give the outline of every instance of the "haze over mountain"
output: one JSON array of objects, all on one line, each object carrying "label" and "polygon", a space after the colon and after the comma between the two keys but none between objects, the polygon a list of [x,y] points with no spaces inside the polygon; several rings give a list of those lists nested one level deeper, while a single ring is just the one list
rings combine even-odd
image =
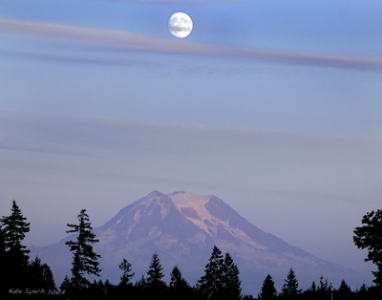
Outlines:
[{"label": "haze over mountain", "polygon": [[[214,245],[218,246],[223,252],[229,252],[238,266],[243,284],[243,293],[254,294],[259,292],[263,280],[268,273],[272,275],[277,286],[281,286],[289,269],[293,267],[301,285],[305,288],[313,281],[317,281],[322,274],[336,285],[342,278],[351,282],[352,272],[338,265],[320,259],[296,247],[290,245],[274,235],[264,232],[241,217],[238,213],[216,196],[196,196],[187,192],[174,192],[168,195],[155,191],[122,209],[112,219],[102,226],[94,229],[95,234],[99,241],[94,247],[95,251],[103,256],[99,264],[102,269],[102,278],[117,283],[121,275],[118,266],[124,257],[133,264],[133,270],[136,274],[132,281],[137,280],[146,273],[153,253],[158,253],[166,275],[165,279],[169,280],[172,268],[177,264],[185,277],[192,285],[201,277]],[[72,256],[64,242],[76,237],[70,236],[54,245],[45,247],[31,247],[31,257],[37,255],[51,266],[59,285],[65,275],[70,273]]]}]

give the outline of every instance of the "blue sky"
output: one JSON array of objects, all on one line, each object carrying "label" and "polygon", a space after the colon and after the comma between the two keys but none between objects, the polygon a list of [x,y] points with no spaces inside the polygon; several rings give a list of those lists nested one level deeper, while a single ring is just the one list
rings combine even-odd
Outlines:
[{"label": "blue sky", "polygon": [[[229,204],[253,224],[321,258],[355,269],[360,272],[360,282],[371,283],[370,264],[363,263],[365,254],[352,244],[352,232],[366,212],[381,208],[382,151],[382,3],[378,1],[296,1],[292,0],[256,1],[29,1],[1,1],[0,6],[0,215],[9,215],[12,198],[17,201],[30,222],[32,230],[27,238],[27,244],[46,245],[65,237],[66,223],[73,222],[80,209],[87,208],[95,227],[104,224],[121,208],[154,190],[168,193],[182,189],[198,195],[214,194]],[[188,13],[195,24],[192,32],[186,39],[175,39],[167,30],[168,19],[176,10]]]}]

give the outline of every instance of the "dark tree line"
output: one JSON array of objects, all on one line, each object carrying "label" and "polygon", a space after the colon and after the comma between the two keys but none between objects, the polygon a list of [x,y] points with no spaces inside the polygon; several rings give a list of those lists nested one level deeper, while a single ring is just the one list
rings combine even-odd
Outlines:
[{"label": "dark tree line", "polygon": [[[83,208],[78,216],[78,224],[66,224],[69,228],[66,233],[76,233],[76,239],[66,242],[73,254],[71,277],[66,276],[61,284],[60,289],[56,290],[53,274],[47,264],[43,264],[37,256],[32,261],[29,256],[29,250],[22,243],[26,233],[30,232],[30,225],[26,220],[17,204],[13,201],[11,215],[0,219],[0,285],[0,299],[44,299],[53,295],[46,292],[55,290],[54,299],[91,299],[95,300],[142,299],[166,299],[173,300],[177,299],[188,300],[245,300],[256,299],[250,295],[242,295],[241,282],[239,275],[239,270],[229,253],[223,254],[217,246],[213,247],[211,255],[204,269],[204,274],[194,286],[190,286],[184,278],[178,266],[174,266],[170,275],[171,279],[169,285],[162,279],[165,277],[158,253],[153,254],[147,273],[133,284],[132,279],[135,275],[132,264],[124,258],[118,267],[122,273],[119,284],[113,285],[107,280],[89,281],[86,276],[90,274],[99,276],[101,271],[98,260],[102,257],[93,251],[93,244],[98,242],[92,229],[89,217]],[[370,287],[362,286],[359,290],[353,291],[343,279],[338,289],[334,289],[331,283],[321,275],[318,285],[313,281],[310,287],[305,290],[300,289],[296,275],[293,269],[289,269],[280,292],[276,290],[274,282],[270,274],[265,277],[262,285],[261,292],[257,295],[257,299],[309,299],[313,300],[338,299],[348,300],[365,299],[381,299],[382,277],[382,210],[365,214],[362,222],[363,226],[354,230],[354,241],[357,247],[370,250],[368,256],[365,260],[371,261],[377,265],[377,271],[373,271],[375,286]],[[46,291],[42,294],[34,294],[29,291]]]},{"label": "dark tree line", "polygon": [[22,214],[21,210],[18,206],[15,201],[13,201],[10,215],[0,219],[0,289],[0,296],[2,300],[8,297],[10,291],[17,295],[21,292],[24,293],[29,290],[45,290],[47,291],[56,289],[52,272],[49,266],[36,257],[30,261],[29,252],[30,252],[22,242],[26,235],[30,230],[30,224]]},{"label": "dark tree line", "polygon": [[[313,281],[310,287],[306,290],[298,289],[298,281],[294,274],[294,272],[291,268],[280,293],[278,293],[271,275],[268,274],[264,280],[261,291],[258,295],[258,299],[266,299],[309,300],[332,300],[330,299],[339,300],[381,300],[379,294],[375,292],[375,288],[373,287],[367,288],[364,283],[359,290],[352,291],[348,284],[342,279],[339,289],[334,289],[331,283],[321,275],[320,280],[318,285]],[[244,296],[243,298],[248,300],[252,298],[251,296]]]},{"label": "dark tree line", "polygon": [[101,280],[86,284],[79,287],[75,288],[75,282],[66,277],[60,287],[61,290],[65,289],[68,292],[60,298],[67,299],[67,297],[86,299],[164,299],[176,300],[179,299],[190,300],[194,299],[207,300],[241,299],[241,282],[238,276],[239,272],[237,267],[233,262],[232,257],[227,253],[223,256],[220,250],[215,246],[208,264],[205,266],[205,274],[194,287],[190,286],[184,278],[178,266],[174,266],[170,275],[172,279],[168,285],[163,279],[164,275],[162,266],[158,254],[154,253],[147,272],[147,277],[143,276],[133,284],[131,280],[134,275],[132,271],[132,265],[124,258],[118,268],[123,272],[118,285],[111,285],[107,280],[104,284]]}]

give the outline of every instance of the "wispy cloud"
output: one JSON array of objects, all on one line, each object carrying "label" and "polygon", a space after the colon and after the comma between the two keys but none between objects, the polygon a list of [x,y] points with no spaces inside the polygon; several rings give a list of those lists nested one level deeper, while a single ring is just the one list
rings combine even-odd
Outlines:
[{"label": "wispy cloud", "polygon": [[147,51],[151,52],[184,54],[191,55],[216,55],[242,59],[287,64],[361,70],[369,71],[382,72],[382,60],[378,58],[369,58],[314,54],[306,53],[295,53],[262,51],[253,49],[238,48],[176,40],[153,36],[115,30],[110,30],[89,28],[49,23],[30,22],[17,20],[0,19],[0,31],[16,34],[28,39],[45,40],[53,41],[63,43],[84,44],[92,46],[100,46],[114,49]]},{"label": "wispy cloud", "polygon": [[362,199],[366,194],[370,202],[378,198],[381,192],[380,186],[382,161],[380,154],[382,150],[382,143],[373,141],[328,139],[311,136],[303,136],[282,132],[261,131],[242,128],[219,128],[206,126],[171,123],[136,122],[113,118],[81,118],[47,113],[25,114],[9,111],[0,111],[0,169],[19,173],[32,168],[42,171],[53,172],[52,176],[71,172],[76,176],[87,176],[92,172],[91,178],[98,172],[110,178],[135,178],[142,184],[146,182],[172,182],[174,187],[183,184],[214,187],[225,186],[234,189],[252,189],[257,191],[286,192],[308,194],[317,194]]},{"label": "wispy cloud", "polygon": [[13,58],[22,58],[22,59],[42,61],[55,62],[67,64],[73,64],[96,65],[124,66],[142,66],[142,63],[138,63],[138,62],[134,60],[121,59],[101,58],[97,57],[97,58],[84,57],[74,56],[67,56],[51,54],[46,54],[33,53],[17,51],[8,51],[0,50],[0,54],[4,57]]},{"label": "wispy cloud", "polygon": [[240,152],[259,158],[268,158],[286,160],[306,160],[317,161],[331,160],[350,161],[355,159],[370,163],[375,161],[382,150],[382,143],[376,141],[333,139],[323,138],[312,136],[305,136],[284,132],[255,130],[244,128],[224,128],[193,124],[146,122],[134,122],[119,118],[99,117],[73,117],[52,113],[30,113],[26,114],[5,110],[0,110],[0,148],[7,149],[34,151],[41,149],[49,149],[52,153],[65,154],[64,150],[70,148],[85,151],[85,149],[105,149],[109,151],[125,151],[129,150],[162,153],[168,153],[168,151],[191,152],[214,154],[216,150]]}]

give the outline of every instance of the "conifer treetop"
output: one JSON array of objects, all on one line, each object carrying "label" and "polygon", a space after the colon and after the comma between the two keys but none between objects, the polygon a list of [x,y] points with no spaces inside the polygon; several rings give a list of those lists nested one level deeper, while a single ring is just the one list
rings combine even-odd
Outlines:
[{"label": "conifer treetop", "polygon": [[[11,252],[26,249],[26,246],[21,246],[21,241],[25,238],[25,234],[30,231],[30,223],[26,222],[27,218],[23,216],[21,210],[14,199],[11,210],[11,215],[2,218],[1,222],[3,226],[4,242],[6,249]],[[23,252],[28,253],[30,250],[23,250]]]},{"label": "conifer treetop", "polygon": [[284,283],[282,289],[282,295],[285,296],[290,297],[294,297],[300,294],[302,290],[303,289],[298,289],[298,281],[296,277],[293,269],[291,268],[288,273],[287,276],[287,278]]},{"label": "conifer treetop", "polygon": [[67,224],[67,226],[72,229],[66,231],[66,233],[78,233],[76,240],[67,241],[65,244],[69,246],[71,252],[73,252],[72,272],[73,276],[72,280],[75,284],[76,287],[89,285],[91,283],[84,277],[85,273],[100,276],[101,269],[98,267],[99,265],[98,259],[102,256],[95,253],[93,249],[93,244],[100,240],[95,239],[95,234],[91,231],[92,229],[89,216],[87,214],[85,209],[82,209],[78,217],[78,224]]},{"label": "conifer treetop", "polygon": [[157,285],[161,282],[162,282],[165,283],[160,279],[164,277],[164,275],[162,272],[163,268],[161,264],[160,265],[159,255],[156,253],[154,253],[150,264],[149,269],[147,273],[148,277],[147,278],[147,283],[150,285]]}]

